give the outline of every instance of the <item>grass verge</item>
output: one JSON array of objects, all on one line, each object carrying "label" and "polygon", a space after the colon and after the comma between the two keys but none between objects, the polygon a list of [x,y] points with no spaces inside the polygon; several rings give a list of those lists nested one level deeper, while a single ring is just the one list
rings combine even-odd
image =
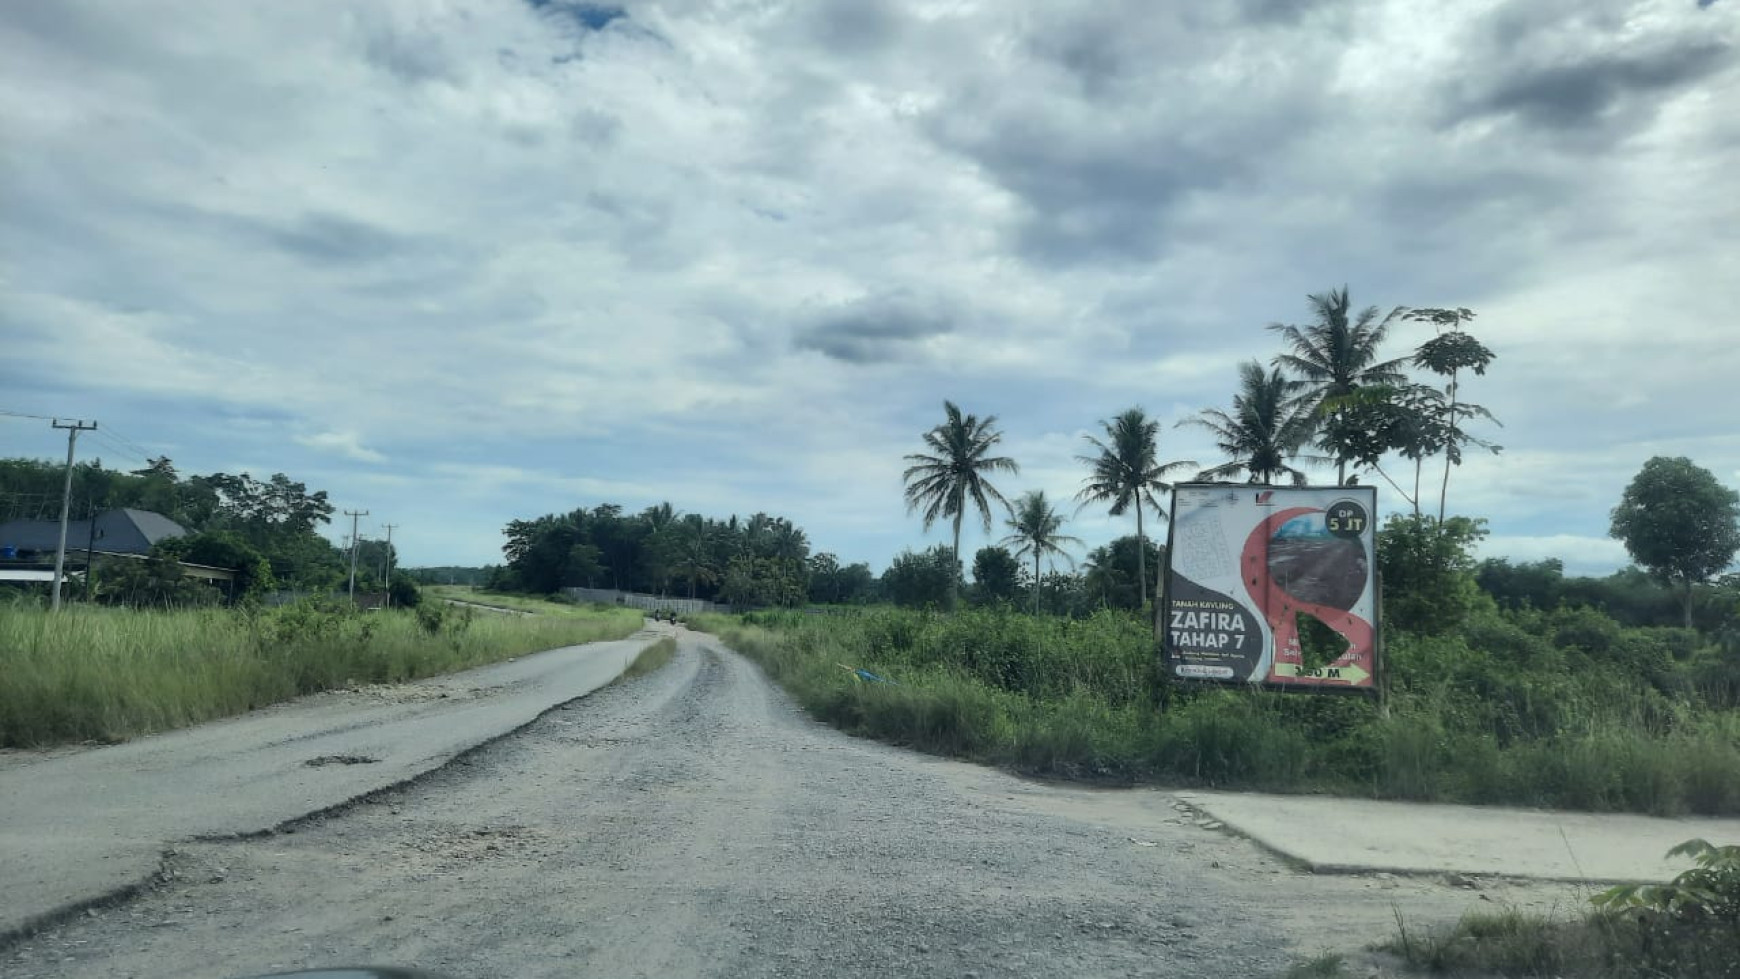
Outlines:
[{"label": "grass verge", "polygon": [[1740,924],[1709,918],[1687,918],[1637,909],[1622,913],[1592,912],[1583,917],[1554,918],[1511,910],[1466,915],[1451,929],[1425,933],[1410,930],[1398,914],[1398,935],[1382,948],[1400,958],[1411,969],[1429,974],[1522,977],[1581,977],[1585,979],[1737,979],[1740,975]]},{"label": "grass verge", "polygon": [[654,672],[669,664],[674,657],[677,649],[676,639],[669,637],[665,637],[651,644],[640,652],[615,682],[626,682]]},{"label": "grass verge", "polygon": [[300,604],[272,610],[215,609],[160,611],[74,606],[54,614],[35,607],[0,607],[0,747],[25,747],[89,741],[110,742],[239,713],[309,693],[357,684],[399,682],[465,669],[551,648],[626,637],[642,627],[638,610],[579,610],[563,617],[499,616],[430,603],[414,611],[357,612],[347,608]]},{"label": "grass verge", "polygon": [[[692,617],[691,622],[757,662],[815,717],[855,734],[1040,775],[1418,800],[1667,814],[1740,814],[1740,714],[1710,703],[1681,683],[1676,629],[1605,634],[1581,611],[1480,618],[1462,635],[1423,638],[1398,635],[1389,642],[1394,685],[1387,713],[1365,700],[1173,685],[1160,673],[1154,639],[1142,623],[1109,612],[1078,620],[975,609],[951,615],[872,609],[856,615],[824,617],[785,613]],[[866,681],[852,670],[861,669],[894,683]]]}]

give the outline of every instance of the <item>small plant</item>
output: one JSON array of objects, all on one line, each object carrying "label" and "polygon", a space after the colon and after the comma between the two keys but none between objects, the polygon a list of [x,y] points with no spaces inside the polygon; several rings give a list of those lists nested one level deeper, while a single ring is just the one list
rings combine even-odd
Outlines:
[{"label": "small plant", "polygon": [[1590,899],[1596,907],[1608,911],[1641,908],[1687,920],[1713,919],[1740,927],[1740,845],[1715,846],[1702,839],[1691,839],[1668,851],[1668,857],[1690,856],[1696,865],[1663,885],[1622,885],[1610,888]]},{"label": "small plant", "polygon": [[1285,979],[1339,979],[1349,975],[1344,956],[1336,953],[1323,953],[1315,957],[1297,962],[1290,967],[1284,974]]}]

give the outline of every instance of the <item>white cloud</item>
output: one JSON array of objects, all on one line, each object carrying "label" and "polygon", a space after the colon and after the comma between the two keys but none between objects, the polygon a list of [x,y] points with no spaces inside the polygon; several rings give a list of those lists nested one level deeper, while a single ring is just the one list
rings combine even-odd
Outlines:
[{"label": "white cloud", "polygon": [[386,461],[386,457],[381,453],[363,446],[357,433],[329,431],[314,434],[298,435],[292,437],[296,443],[321,452],[335,454],[344,458],[364,463],[380,463]]}]

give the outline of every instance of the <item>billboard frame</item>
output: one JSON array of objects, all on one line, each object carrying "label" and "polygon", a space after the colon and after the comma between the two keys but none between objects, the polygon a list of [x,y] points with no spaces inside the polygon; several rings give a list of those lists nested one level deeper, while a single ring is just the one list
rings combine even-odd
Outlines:
[{"label": "billboard frame", "polygon": [[[1173,485],[1169,509],[1165,558],[1159,581],[1164,590],[1157,608],[1158,616],[1155,626],[1162,671],[1168,682],[1188,687],[1211,687],[1275,692],[1372,698],[1384,710],[1387,706],[1388,671],[1383,629],[1382,575],[1377,560],[1377,488],[1369,485],[1334,485],[1280,486],[1265,483],[1192,481]],[[1169,634],[1175,590],[1172,585],[1178,494],[1180,490],[1262,491],[1279,490],[1355,491],[1361,494],[1370,493],[1372,505],[1368,518],[1371,524],[1370,576],[1372,593],[1371,625],[1372,631],[1372,669],[1369,683],[1363,686],[1274,682],[1270,679],[1221,678],[1178,675]]]}]

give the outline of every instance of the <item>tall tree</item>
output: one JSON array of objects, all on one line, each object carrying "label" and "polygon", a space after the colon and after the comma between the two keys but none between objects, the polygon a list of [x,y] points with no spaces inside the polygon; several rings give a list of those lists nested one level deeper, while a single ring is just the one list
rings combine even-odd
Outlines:
[{"label": "tall tree", "polygon": [[1337,485],[1346,484],[1346,464],[1352,457],[1336,401],[1367,385],[1401,385],[1407,380],[1401,369],[1404,359],[1380,361],[1378,351],[1394,320],[1404,312],[1399,306],[1383,317],[1375,305],[1354,313],[1346,286],[1306,297],[1314,318],[1306,325],[1271,324],[1268,329],[1280,334],[1288,350],[1273,359],[1273,366],[1297,375],[1290,383],[1289,392],[1304,395],[1310,410],[1319,416],[1321,445],[1331,452],[1337,466]]},{"label": "tall tree", "polygon": [[[1083,436],[1097,453],[1076,457],[1090,467],[1090,474],[1076,497],[1083,507],[1092,503],[1109,503],[1108,513],[1119,517],[1132,507],[1135,511],[1137,538],[1145,542],[1143,507],[1146,502],[1163,522],[1167,517],[1155,493],[1169,491],[1168,475],[1198,466],[1195,461],[1158,462],[1159,422],[1148,417],[1141,407],[1132,407],[1112,419],[1100,422],[1105,434],[1104,441],[1092,435]],[[1138,591],[1144,607],[1149,596],[1144,547],[1138,548]]]},{"label": "tall tree", "polygon": [[[966,415],[951,401],[944,401],[946,420],[922,436],[928,452],[905,456],[910,465],[903,474],[908,512],[922,511],[924,528],[928,530],[939,517],[952,520],[953,540],[951,551],[957,570],[951,581],[959,580],[961,522],[969,506],[977,508],[987,534],[992,526],[990,501],[994,500],[1008,509],[1008,502],[987,478],[993,472],[1019,473],[1019,465],[1011,458],[991,455],[1003,438],[994,426],[997,417]],[[951,602],[956,591],[951,584]]]},{"label": "tall tree", "polygon": [[1499,447],[1469,434],[1458,424],[1459,417],[1480,418],[1496,422],[1490,412],[1478,405],[1460,401],[1460,372],[1468,369],[1480,376],[1497,356],[1468,332],[1464,325],[1476,316],[1470,309],[1457,307],[1416,309],[1407,313],[1407,319],[1433,324],[1437,334],[1419,347],[1412,359],[1414,365],[1448,379],[1433,427],[1441,440],[1439,448],[1445,455],[1445,465],[1441,488],[1439,520],[1444,521],[1448,486],[1452,466],[1461,464],[1463,445],[1472,443],[1496,453]]},{"label": "tall tree", "polygon": [[1075,562],[1064,549],[1065,545],[1081,546],[1081,540],[1060,533],[1065,519],[1046,498],[1042,489],[1025,493],[1016,501],[1006,525],[1012,532],[1000,542],[1000,546],[1006,547],[1018,558],[1032,555],[1034,567],[1034,614],[1039,613],[1040,580],[1040,559],[1061,557],[1073,568]]},{"label": "tall tree", "polygon": [[1289,393],[1290,384],[1278,369],[1266,370],[1254,359],[1239,366],[1240,385],[1230,413],[1219,409],[1205,409],[1197,416],[1178,423],[1204,428],[1213,435],[1217,447],[1230,461],[1202,471],[1202,479],[1224,479],[1246,472],[1251,483],[1270,484],[1277,475],[1287,475],[1295,485],[1305,486],[1305,473],[1291,465],[1315,430],[1311,406]]},{"label": "tall tree", "polygon": [[714,552],[718,534],[702,516],[692,513],[681,520],[676,531],[677,544],[674,551],[673,569],[677,578],[688,581],[690,599],[696,598],[698,586],[715,584],[719,579],[720,567],[715,559]]},{"label": "tall tree", "polygon": [[1720,483],[1713,474],[1683,457],[1656,457],[1648,460],[1626,489],[1611,516],[1610,535],[1620,540],[1637,563],[1668,585],[1680,589],[1685,628],[1692,628],[1692,587],[1728,567],[1740,550],[1740,495]]},{"label": "tall tree", "polygon": [[1004,546],[983,547],[976,552],[972,570],[974,582],[974,601],[983,604],[993,604],[1012,600],[1018,591],[1020,566],[1016,558]]}]

